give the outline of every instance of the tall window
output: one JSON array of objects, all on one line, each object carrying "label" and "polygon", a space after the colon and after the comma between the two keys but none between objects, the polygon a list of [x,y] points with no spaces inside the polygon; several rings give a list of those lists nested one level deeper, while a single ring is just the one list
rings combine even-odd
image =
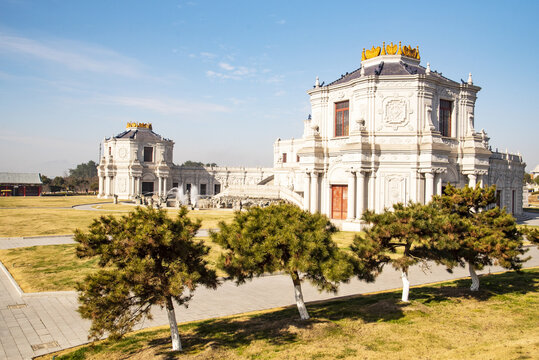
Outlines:
[{"label": "tall window", "polygon": [[439,130],[442,136],[451,137],[451,119],[452,105],[452,101],[444,100],[440,100],[440,105],[439,112],[440,116],[439,123]]},{"label": "tall window", "polygon": [[349,101],[342,101],[344,102],[335,103],[335,137],[344,136],[349,136]]},{"label": "tall window", "polygon": [[287,162],[287,153],[283,153],[282,156],[282,162],[285,163]]},{"label": "tall window", "polygon": [[144,147],[144,162],[153,162],[153,147]]},{"label": "tall window", "polygon": [[206,195],[207,189],[207,185],[205,184],[200,184],[200,195]]},{"label": "tall window", "polygon": [[221,185],[219,184],[214,184],[214,194],[219,194],[221,191]]}]

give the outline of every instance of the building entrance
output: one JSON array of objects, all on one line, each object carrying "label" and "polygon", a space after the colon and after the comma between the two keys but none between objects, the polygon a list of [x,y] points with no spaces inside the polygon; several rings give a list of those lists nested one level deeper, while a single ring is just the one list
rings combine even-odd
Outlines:
[{"label": "building entrance", "polygon": [[346,219],[347,215],[347,208],[348,206],[347,202],[348,198],[348,187],[345,185],[332,185],[332,207],[331,214],[332,214],[331,218],[336,219]]}]

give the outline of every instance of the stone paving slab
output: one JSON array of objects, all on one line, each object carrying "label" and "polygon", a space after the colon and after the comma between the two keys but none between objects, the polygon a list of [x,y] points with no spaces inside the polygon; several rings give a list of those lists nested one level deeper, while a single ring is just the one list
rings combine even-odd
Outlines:
[{"label": "stone paving slab", "polygon": [[[0,270],[0,359],[27,359],[61,349],[86,343],[90,322],[80,318],[76,310],[78,306],[76,292],[53,292],[49,293],[21,294],[17,291],[4,272]],[[238,287],[231,281],[225,282],[215,290],[198,288],[188,308],[176,306],[176,315],[179,322],[199,320],[291,305],[295,304],[293,286],[290,278],[284,275],[276,275],[257,278]],[[376,282],[368,284],[355,279],[341,286],[337,294],[319,292],[307,283],[303,285],[304,297],[307,302],[331,299],[339,297],[384,290],[397,289],[401,287],[400,274],[390,267],[386,267],[385,271],[377,278]],[[411,285],[416,285],[467,277],[467,270],[460,268],[454,270],[453,274],[449,274],[443,267],[433,265],[429,272],[424,272],[417,266],[410,269],[409,278]],[[157,307],[151,310],[155,319],[142,322],[136,328],[142,328],[168,324],[166,312]],[[539,267],[539,250],[535,247],[530,247],[528,254],[533,258],[526,263],[526,267]],[[484,274],[504,270],[498,267],[488,267],[479,273]],[[44,349],[38,347],[51,342],[51,346]],[[412,299],[414,292],[412,288],[410,294]]]}]

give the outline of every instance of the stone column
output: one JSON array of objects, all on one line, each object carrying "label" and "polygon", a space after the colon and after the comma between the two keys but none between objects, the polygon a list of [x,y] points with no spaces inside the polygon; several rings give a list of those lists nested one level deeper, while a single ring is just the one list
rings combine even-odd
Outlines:
[{"label": "stone column", "polygon": [[357,185],[356,188],[356,205],[357,209],[356,216],[357,219],[360,219],[362,215],[364,210],[365,198],[365,186],[364,180],[365,182],[365,176],[363,172],[359,171],[356,174]]},{"label": "stone column", "polygon": [[476,180],[477,178],[475,174],[469,174],[468,176],[469,184],[468,182],[469,187],[475,187],[476,185]]},{"label": "stone column", "polygon": [[311,184],[310,178],[311,174],[308,172],[305,173],[304,186],[304,210],[310,211],[310,196],[311,198],[310,191],[310,187],[311,189],[310,182]]},{"label": "stone column", "polygon": [[425,174],[425,204],[431,201],[432,199],[434,187],[434,177],[432,173],[428,172],[426,173]]},{"label": "stone column", "polygon": [[369,175],[368,184],[368,209],[372,211],[375,211],[375,186],[376,176],[374,171],[371,171]]},{"label": "stone column", "polygon": [[484,186],[484,175],[478,175],[478,179],[477,179],[479,183],[481,188],[485,187]]},{"label": "stone column", "polygon": [[104,195],[105,194],[104,183],[104,178],[103,176],[99,176],[99,195],[100,197]]},{"label": "stone column", "polygon": [[355,209],[356,191],[355,187],[356,183],[355,175],[356,175],[354,171],[349,171],[348,174],[348,189],[347,212],[347,220],[352,220],[356,218]]},{"label": "stone column", "polygon": [[442,195],[442,175],[443,174],[440,173],[436,174],[436,187],[435,194],[438,195]]},{"label": "stone column", "polygon": [[136,196],[136,176],[132,175],[131,174],[130,189],[130,197],[133,198]]},{"label": "stone column", "polygon": [[137,176],[136,179],[135,191],[135,195],[141,195],[142,192],[141,187],[141,177]]},{"label": "stone column", "polygon": [[163,196],[166,196],[167,192],[168,180],[167,182],[168,178],[167,177],[163,177]]},{"label": "stone column", "polygon": [[317,171],[313,171],[311,175],[311,198],[310,209],[311,213],[319,212],[319,174]]}]

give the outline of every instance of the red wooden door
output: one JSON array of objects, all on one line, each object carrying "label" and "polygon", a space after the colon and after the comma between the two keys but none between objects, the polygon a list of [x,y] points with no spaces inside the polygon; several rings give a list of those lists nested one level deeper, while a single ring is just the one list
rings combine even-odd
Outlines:
[{"label": "red wooden door", "polygon": [[332,219],[346,219],[347,215],[347,186],[343,185],[332,185]]}]

